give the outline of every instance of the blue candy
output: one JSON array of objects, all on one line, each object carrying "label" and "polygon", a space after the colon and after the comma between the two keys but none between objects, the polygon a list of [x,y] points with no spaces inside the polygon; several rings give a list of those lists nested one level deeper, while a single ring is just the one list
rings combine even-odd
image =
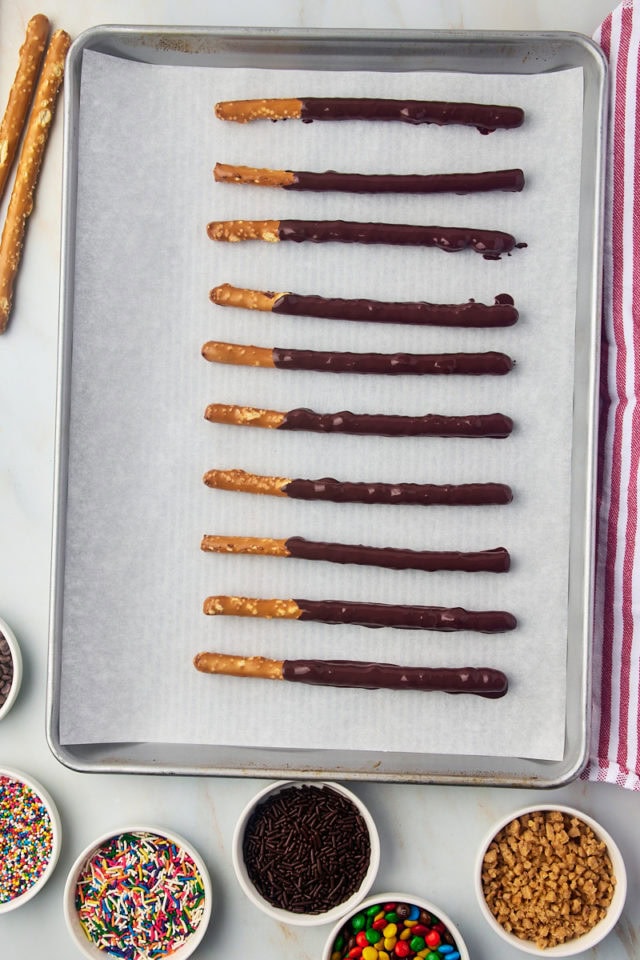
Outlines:
[{"label": "blue candy", "polygon": [[411,921],[417,920],[420,914],[420,910],[417,906],[412,904],[410,907],[410,912],[408,918]]}]

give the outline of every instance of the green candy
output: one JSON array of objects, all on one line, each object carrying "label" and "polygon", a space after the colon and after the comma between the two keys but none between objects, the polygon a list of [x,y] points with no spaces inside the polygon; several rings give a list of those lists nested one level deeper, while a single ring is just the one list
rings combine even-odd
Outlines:
[{"label": "green candy", "polygon": [[360,913],[353,917],[351,924],[352,928],[355,932],[362,930],[365,926],[366,922],[366,918],[364,914]]},{"label": "green candy", "polygon": [[[417,952],[424,949],[426,945],[426,943],[423,937],[416,935],[410,939],[410,946],[413,951]],[[440,960],[439,955],[435,953],[435,956]]]},{"label": "green candy", "polygon": [[366,937],[368,942],[372,945],[376,943],[381,939],[382,935],[380,931],[372,927],[371,927],[366,930]]},{"label": "green candy", "polygon": [[345,937],[340,933],[336,938],[334,942],[333,949],[336,950],[342,950],[345,942]]},{"label": "green candy", "polygon": [[366,911],[366,915],[369,917],[377,915],[381,910],[381,904],[377,904],[369,907]]},{"label": "green candy", "polygon": [[390,911],[385,914],[385,919],[390,923],[397,923],[398,919],[398,914],[394,911]]},{"label": "green candy", "polygon": [[434,951],[430,951],[423,960],[442,960],[443,955],[439,953]]}]

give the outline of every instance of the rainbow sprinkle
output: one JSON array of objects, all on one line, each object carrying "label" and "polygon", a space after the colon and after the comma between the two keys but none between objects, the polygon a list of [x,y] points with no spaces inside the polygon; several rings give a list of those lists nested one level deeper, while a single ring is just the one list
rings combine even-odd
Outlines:
[{"label": "rainbow sprinkle", "polygon": [[0,773],[0,904],[13,900],[29,891],[45,872],[51,858],[53,837],[50,816],[39,796],[23,782]]},{"label": "rainbow sprinkle", "polygon": [[147,832],[129,832],[112,837],[94,852],[81,869],[76,886],[75,906],[85,934],[98,948],[114,956],[131,960],[150,960],[171,954],[183,945],[199,926],[204,913],[205,895],[203,880],[192,858],[168,838]]}]

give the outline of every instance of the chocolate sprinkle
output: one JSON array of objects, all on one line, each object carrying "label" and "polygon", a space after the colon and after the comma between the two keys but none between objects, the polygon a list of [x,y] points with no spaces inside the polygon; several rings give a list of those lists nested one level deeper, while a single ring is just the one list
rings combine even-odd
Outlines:
[{"label": "chocolate sprinkle", "polygon": [[273,906],[298,914],[318,914],[326,912],[349,898],[360,886],[369,866],[371,849],[369,833],[362,815],[350,800],[331,788],[302,785],[284,788],[258,805],[247,822],[243,840],[243,856],[250,879],[261,895]]},{"label": "chocolate sprinkle", "polygon": [[12,686],[14,671],[13,659],[11,653],[8,643],[4,635],[0,631],[0,709],[4,706]]}]

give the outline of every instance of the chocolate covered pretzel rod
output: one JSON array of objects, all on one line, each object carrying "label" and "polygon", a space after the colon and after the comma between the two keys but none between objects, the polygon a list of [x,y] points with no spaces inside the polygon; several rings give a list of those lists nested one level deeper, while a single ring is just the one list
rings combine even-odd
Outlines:
[{"label": "chocolate covered pretzel rod", "polygon": [[243,554],[326,561],[336,563],[375,566],[396,570],[412,569],[430,572],[441,570],[455,571],[504,573],[510,569],[510,557],[508,551],[502,547],[478,551],[419,551],[400,548],[378,547],[307,540],[299,536],[282,539],[246,537],[226,537],[215,535],[205,535],[201,542],[201,550],[209,552],[228,554]]},{"label": "chocolate covered pretzel rod", "polygon": [[515,237],[499,230],[373,222],[302,220],[282,220],[246,220],[212,221],[207,226],[207,234],[214,241],[237,242],[249,240],[260,240],[270,242],[282,242],[286,241],[322,243],[335,242],[347,243],[434,247],[450,252],[471,249],[487,259],[498,259],[501,254],[511,252],[516,245]]},{"label": "chocolate covered pretzel rod", "polygon": [[206,598],[203,605],[203,612],[208,615],[221,615],[273,619],[285,619],[321,622],[329,624],[353,624],[372,628],[385,627],[449,632],[466,630],[485,633],[498,633],[513,630],[517,624],[516,618],[507,611],[468,611],[460,607],[419,606],[330,600],[286,599],[267,599],[219,595]]},{"label": "chocolate covered pretzel rod", "polygon": [[382,121],[397,121],[412,124],[462,125],[475,127],[482,133],[488,133],[498,129],[509,129],[521,126],[524,119],[524,111],[519,107],[477,103],[397,99],[355,98],[332,97],[328,98],[306,97],[283,99],[259,99],[218,102],[215,106],[215,114],[217,118],[243,123],[258,119],[280,120],[285,119],[299,119],[305,122],[351,120]]},{"label": "chocolate covered pretzel rod", "polygon": [[224,470],[213,470],[206,471],[202,481],[211,488],[255,494],[285,497],[293,499],[326,501],[336,503],[357,503],[372,504],[472,506],[509,504],[514,497],[509,485],[498,483],[434,484],[365,482],[340,481],[333,478],[309,479],[258,475],[238,469]]},{"label": "chocolate covered pretzel rod", "polygon": [[205,419],[216,423],[296,431],[307,431],[321,433],[343,433],[357,435],[506,438],[513,430],[513,421],[506,415],[499,413],[476,415],[451,416],[436,414],[413,416],[378,414],[355,414],[349,411],[321,414],[306,408],[298,408],[285,412],[245,406],[213,403],[205,409]]},{"label": "chocolate covered pretzel rod", "polygon": [[8,176],[16,154],[18,145],[26,120],[45,50],[49,31],[49,19],[42,14],[37,14],[30,19],[27,25],[24,41],[20,49],[18,65],[0,128],[0,197],[2,197]]},{"label": "chocolate covered pretzel rod", "polygon": [[437,691],[452,694],[468,693],[494,699],[504,696],[508,689],[508,679],[502,671],[484,667],[445,668],[409,667],[394,664],[343,660],[278,660],[256,656],[246,657],[214,652],[200,652],[194,658],[194,668],[203,673],[297,682],[318,685],[367,689],[416,690],[431,692]]},{"label": "chocolate covered pretzel rod", "polygon": [[447,327],[501,327],[513,325],[518,320],[518,313],[510,294],[497,294],[493,306],[473,301],[457,304],[435,304],[423,301],[413,302],[389,302],[365,299],[328,298],[316,295],[302,295],[290,292],[268,292],[235,287],[229,284],[222,284],[210,290],[210,299],[217,305],[242,308],[266,312],[330,319]]},{"label": "chocolate covered pretzel rod", "polygon": [[472,173],[430,174],[373,174],[343,173],[331,170],[319,172],[280,170],[216,163],[213,173],[216,182],[267,187],[279,187],[286,190],[327,192],[431,194],[450,193],[463,194],[496,191],[520,192],[524,185],[524,175],[522,169],[510,169]]},{"label": "chocolate covered pretzel rod", "polygon": [[325,372],[396,375],[408,374],[421,375],[504,375],[513,368],[513,360],[505,354],[497,352],[433,354],[411,354],[403,353],[385,354],[303,350],[276,347],[268,348],[214,341],[209,341],[202,346],[202,354],[206,360],[219,363],[270,368]]}]

